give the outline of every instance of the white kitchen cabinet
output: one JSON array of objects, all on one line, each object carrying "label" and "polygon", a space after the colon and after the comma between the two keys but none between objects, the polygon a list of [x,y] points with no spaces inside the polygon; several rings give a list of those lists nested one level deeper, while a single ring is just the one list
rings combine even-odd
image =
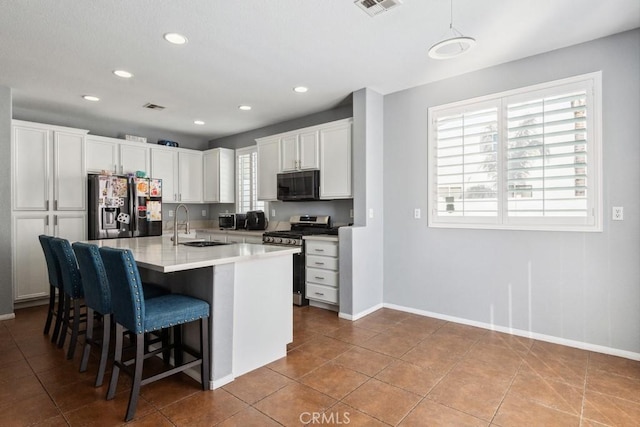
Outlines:
[{"label": "white kitchen cabinet", "polygon": [[277,175],[280,171],[279,156],[280,137],[265,138],[257,139],[257,155],[258,159],[257,172],[257,195],[258,200],[267,201],[277,200]]},{"label": "white kitchen cabinet", "polygon": [[289,133],[282,136],[280,142],[281,172],[311,169],[318,169],[318,130],[311,130],[299,132]]},{"label": "white kitchen cabinet", "polygon": [[150,176],[162,180],[162,201],[166,203],[177,203],[179,199],[178,196],[178,154],[175,148],[154,147],[150,149],[151,163],[151,167]]},{"label": "white kitchen cabinet", "polygon": [[306,291],[306,297],[310,300],[319,302],[325,304],[337,305],[339,302],[339,263],[338,242],[334,240],[313,240],[313,238],[305,239]]},{"label": "white kitchen cabinet", "polygon": [[178,191],[179,202],[184,203],[201,203],[203,198],[203,155],[201,151],[187,150],[180,150],[178,157],[178,161],[179,165],[178,170],[179,174]]},{"label": "white kitchen cabinet", "polygon": [[134,174],[138,171],[143,171],[149,175],[150,170],[149,151],[148,144],[136,142],[126,142],[123,140],[119,145],[119,151],[120,169],[119,173],[124,174]]},{"label": "white kitchen cabinet", "polygon": [[203,174],[204,178],[203,187],[203,199],[205,203],[235,203],[235,154],[234,150],[222,148],[215,148],[203,152]]},{"label": "white kitchen cabinet", "polygon": [[52,235],[73,241],[86,240],[86,214],[81,212],[53,214],[49,213],[39,213],[15,212],[12,219],[13,240],[12,249],[14,300],[19,301],[47,297],[49,293],[49,285],[46,264],[38,236],[42,234]]},{"label": "white kitchen cabinet", "polygon": [[114,173],[120,173],[119,152],[119,144],[121,140],[105,137],[93,135],[86,135],[86,168],[88,173],[100,173],[103,171],[110,171]]},{"label": "white kitchen cabinet", "polygon": [[86,206],[86,184],[84,140],[87,131],[28,122],[13,121],[12,132],[13,175],[12,198],[12,210],[38,211],[59,210],[84,210]]},{"label": "white kitchen cabinet", "polygon": [[320,199],[337,199],[352,198],[352,123],[351,119],[346,119],[328,124],[319,129],[319,133],[320,143],[319,147],[320,165]]}]

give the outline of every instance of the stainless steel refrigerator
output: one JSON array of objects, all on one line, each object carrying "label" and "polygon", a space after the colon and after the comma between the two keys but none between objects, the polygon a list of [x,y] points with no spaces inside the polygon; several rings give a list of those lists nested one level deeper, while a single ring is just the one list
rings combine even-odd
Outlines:
[{"label": "stainless steel refrigerator", "polygon": [[162,235],[162,179],[142,178],[114,175],[107,175],[89,174],[88,179],[88,236],[89,240],[150,236]]}]

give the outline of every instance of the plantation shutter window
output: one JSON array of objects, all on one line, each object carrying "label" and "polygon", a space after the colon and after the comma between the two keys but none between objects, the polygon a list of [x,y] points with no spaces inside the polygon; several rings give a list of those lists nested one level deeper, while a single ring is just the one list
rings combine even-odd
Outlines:
[{"label": "plantation shutter window", "polygon": [[265,210],[265,202],[257,200],[257,150],[255,146],[236,150],[237,195],[236,212],[243,213],[253,210]]},{"label": "plantation shutter window", "polygon": [[429,132],[428,151],[430,171],[429,180],[429,225],[437,227],[490,228],[547,230],[602,231],[601,172],[601,74],[599,72],[461,102],[429,108]]}]

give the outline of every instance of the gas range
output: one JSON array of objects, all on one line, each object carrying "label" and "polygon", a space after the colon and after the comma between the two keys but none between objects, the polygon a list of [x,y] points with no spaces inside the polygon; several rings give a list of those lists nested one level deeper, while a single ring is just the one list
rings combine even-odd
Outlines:
[{"label": "gas range", "polygon": [[331,227],[331,223],[330,216],[306,215],[298,215],[290,217],[291,230],[283,231],[268,231],[263,234],[263,243],[268,244],[291,246],[303,246],[303,236],[322,234],[329,235],[338,235],[338,229]]}]

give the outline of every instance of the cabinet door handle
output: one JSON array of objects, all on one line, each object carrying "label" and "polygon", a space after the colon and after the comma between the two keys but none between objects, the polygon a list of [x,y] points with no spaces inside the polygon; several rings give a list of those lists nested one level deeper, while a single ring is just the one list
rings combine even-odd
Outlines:
[{"label": "cabinet door handle", "polygon": [[[46,209],[48,212],[49,208],[49,200],[46,200],[45,205],[46,205]],[[47,224],[48,226],[48,223]]]},{"label": "cabinet door handle", "polygon": [[324,249],[321,249],[317,248],[313,250],[316,252],[324,252]]},{"label": "cabinet door handle", "polygon": [[324,293],[318,292],[313,292],[317,295],[324,296]]},{"label": "cabinet door handle", "polygon": [[45,224],[48,228],[49,224],[49,218],[48,214],[45,218]]},{"label": "cabinet door handle", "polygon": [[315,277],[317,279],[322,280],[326,279],[324,277],[316,276]]},{"label": "cabinet door handle", "polygon": [[174,192],[174,196],[173,200],[176,201],[178,200],[177,194],[175,193]]},{"label": "cabinet door handle", "polygon": [[323,262],[315,262],[316,265],[325,265],[325,263]]},{"label": "cabinet door handle", "polygon": [[57,227],[58,225],[58,215],[54,215],[54,227]]},{"label": "cabinet door handle", "polygon": [[54,200],[54,210],[58,210],[58,200]]}]

